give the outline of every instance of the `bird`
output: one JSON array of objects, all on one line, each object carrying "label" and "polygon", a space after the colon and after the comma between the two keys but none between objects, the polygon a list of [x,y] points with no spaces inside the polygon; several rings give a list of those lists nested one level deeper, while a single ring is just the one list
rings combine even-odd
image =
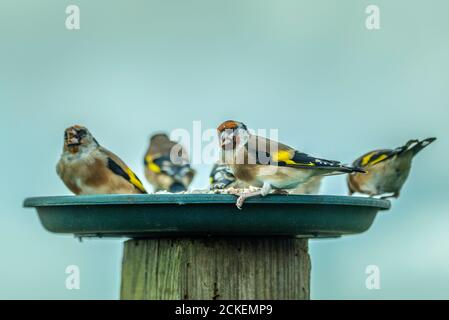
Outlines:
[{"label": "bird", "polygon": [[[220,190],[227,189],[231,188],[240,189],[248,188],[249,185],[246,183],[237,179],[232,172],[231,168],[229,166],[216,162],[212,168],[210,175],[210,190]],[[321,186],[322,176],[315,176],[305,183],[300,185],[294,189],[291,190],[290,194],[318,194]]]},{"label": "bird", "polygon": [[247,184],[241,181],[237,180],[233,173],[231,168],[228,165],[217,162],[213,166],[209,176],[210,181],[210,190],[219,190],[232,188],[241,189],[249,187]]},{"label": "bird", "polygon": [[356,159],[353,163],[354,166],[358,166],[367,171],[363,176],[356,173],[349,175],[347,181],[349,192],[349,196],[357,192],[374,197],[379,196],[384,199],[391,198],[398,198],[402,187],[407,179],[409,175],[413,158],[423,149],[436,140],[435,136],[420,141],[416,139],[410,140],[404,145],[395,149],[384,149],[371,151]]},{"label": "bird", "polygon": [[179,144],[170,140],[166,133],[156,133],[151,136],[149,146],[144,158],[145,171],[145,175],[147,179],[152,185],[155,191],[168,191],[173,193],[186,191],[194,178],[196,171],[190,166],[187,151]]},{"label": "bird", "polygon": [[273,190],[285,194],[287,189],[293,189],[309,181],[315,176],[357,172],[363,173],[363,169],[344,165],[337,161],[323,159],[314,157],[281,143],[259,136],[251,134],[244,123],[233,120],[227,120],[217,127],[221,161],[230,166],[236,178],[261,189],[257,191],[240,194],[235,205],[241,210],[245,199],[255,196],[265,196]]},{"label": "bird", "polygon": [[101,146],[85,126],[75,125],[68,128],[64,131],[64,142],[63,151],[59,160],[56,166],[57,173],[67,187],[76,195],[103,194],[143,194],[147,193],[142,183],[136,175],[118,156]]}]

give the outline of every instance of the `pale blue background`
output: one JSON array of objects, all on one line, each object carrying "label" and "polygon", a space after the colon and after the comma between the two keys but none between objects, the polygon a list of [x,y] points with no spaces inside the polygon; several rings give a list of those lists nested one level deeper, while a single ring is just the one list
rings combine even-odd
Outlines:
[{"label": "pale blue background", "polygon": [[[55,164],[61,151],[63,131],[67,126],[78,123],[88,126],[101,143],[118,154],[142,177],[142,158],[149,134],[155,130],[181,128],[191,129],[193,120],[201,120],[205,129],[229,118],[236,118],[255,128],[280,128],[280,140],[315,155],[349,162],[362,153],[377,147],[397,147],[409,139],[436,136],[440,139],[417,157],[410,177],[399,200],[394,202],[391,211],[379,215],[371,229],[364,234],[341,239],[312,241],[310,246],[313,260],[312,298],[449,298],[449,201],[447,183],[449,176],[448,156],[449,82],[449,2],[445,0],[421,1],[336,1],[263,0],[119,1],[45,1],[1,0],[0,5],[0,130],[2,182],[0,186],[0,298],[114,299],[118,297],[121,250],[121,240],[91,240],[80,243],[72,237],[50,234],[41,227],[34,210],[21,208],[22,200],[28,196],[69,194],[55,173]],[[381,31],[369,31],[364,27],[365,7],[373,3],[381,7]],[[65,6],[78,3],[81,10],[81,31],[65,30]],[[76,263],[81,269],[81,290],[65,290],[65,266]],[[379,265],[381,272],[381,290],[370,291],[365,288],[365,267],[370,264]],[[323,193],[345,194],[345,177],[332,177],[325,181]],[[201,166],[193,187],[203,187],[207,184],[208,166]]]}]

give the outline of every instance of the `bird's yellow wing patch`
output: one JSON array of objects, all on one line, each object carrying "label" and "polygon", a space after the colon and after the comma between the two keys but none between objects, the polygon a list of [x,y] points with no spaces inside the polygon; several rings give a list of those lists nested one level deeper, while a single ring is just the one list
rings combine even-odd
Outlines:
[{"label": "bird's yellow wing patch", "polygon": [[372,152],[368,154],[362,158],[361,165],[364,166],[368,164],[370,160],[376,152]]},{"label": "bird's yellow wing patch", "polygon": [[126,168],[126,173],[127,173],[129,177],[129,181],[137,188],[141,191],[143,192],[147,192],[146,191],[142,183],[141,182],[130,168]]},{"label": "bird's yellow wing patch", "polygon": [[390,155],[386,153],[379,153],[377,150],[366,155],[362,158],[361,165],[363,166],[370,165],[374,165],[388,158]]},{"label": "bird's yellow wing patch", "polygon": [[295,163],[292,159],[291,161],[291,156],[289,152],[284,150],[280,150],[280,151],[273,153],[272,158],[275,162],[283,162],[287,164],[295,164]]},{"label": "bird's yellow wing patch", "polygon": [[107,161],[107,165],[110,170],[114,173],[123,178],[129,182],[136,188],[143,193],[147,193],[141,182],[137,176],[135,175],[133,171],[124,164],[122,164],[122,166],[115,161],[110,157],[109,157]]},{"label": "bird's yellow wing patch", "polygon": [[373,165],[384,160],[388,158],[388,155],[384,154],[382,155],[381,155],[376,159],[374,160],[369,164]]},{"label": "bird's yellow wing patch", "polygon": [[301,162],[295,161],[295,157],[292,157],[291,153],[288,151],[284,150],[280,150],[272,155],[272,159],[276,162],[282,162],[288,165],[292,165],[311,166],[315,166],[315,164],[314,163],[310,161],[305,163]]},{"label": "bird's yellow wing patch", "polygon": [[145,162],[149,170],[155,173],[159,173],[161,172],[161,168],[156,164],[153,162],[153,158],[149,155],[148,154],[145,158]]}]

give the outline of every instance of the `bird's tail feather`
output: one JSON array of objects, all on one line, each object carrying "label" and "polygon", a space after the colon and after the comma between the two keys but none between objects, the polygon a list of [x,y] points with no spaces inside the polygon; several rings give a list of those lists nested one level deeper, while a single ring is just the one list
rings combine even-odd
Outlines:
[{"label": "bird's tail feather", "polygon": [[430,138],[428,138],[420,141],[418,140],[412,140],[408,141],[406,145],[404,146],[405,152],[412,152],[413,156],[414,156],[434,141],[437,139],[434,137]]},{"label": "bird's tail feather", "polygon": [[329,172],[324,174],[322,174],[326,176],[337,175],[347,173],[366,173],[366,171],[358,167],[349,166],[345,165],[341,165],[339,166],[323,168],[321,169],[324,169]]},{"label": "bird's tail feather", "polygon": [[343,172],[352,173],[366,173],[366,171],[358,167],[350,166],[343,165],[342,167],[343,171],[342,169]]}]

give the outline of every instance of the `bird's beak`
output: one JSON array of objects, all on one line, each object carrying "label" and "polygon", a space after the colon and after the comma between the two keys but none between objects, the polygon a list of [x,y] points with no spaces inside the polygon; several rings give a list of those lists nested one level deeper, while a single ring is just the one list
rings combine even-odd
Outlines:
[{"label": "bird's beak", "polygon": [[226,138],[222,138],[221,143],[221,148],[224,149],[228,146],[233,144],[233,139],[230,137],[224,137]]}]

